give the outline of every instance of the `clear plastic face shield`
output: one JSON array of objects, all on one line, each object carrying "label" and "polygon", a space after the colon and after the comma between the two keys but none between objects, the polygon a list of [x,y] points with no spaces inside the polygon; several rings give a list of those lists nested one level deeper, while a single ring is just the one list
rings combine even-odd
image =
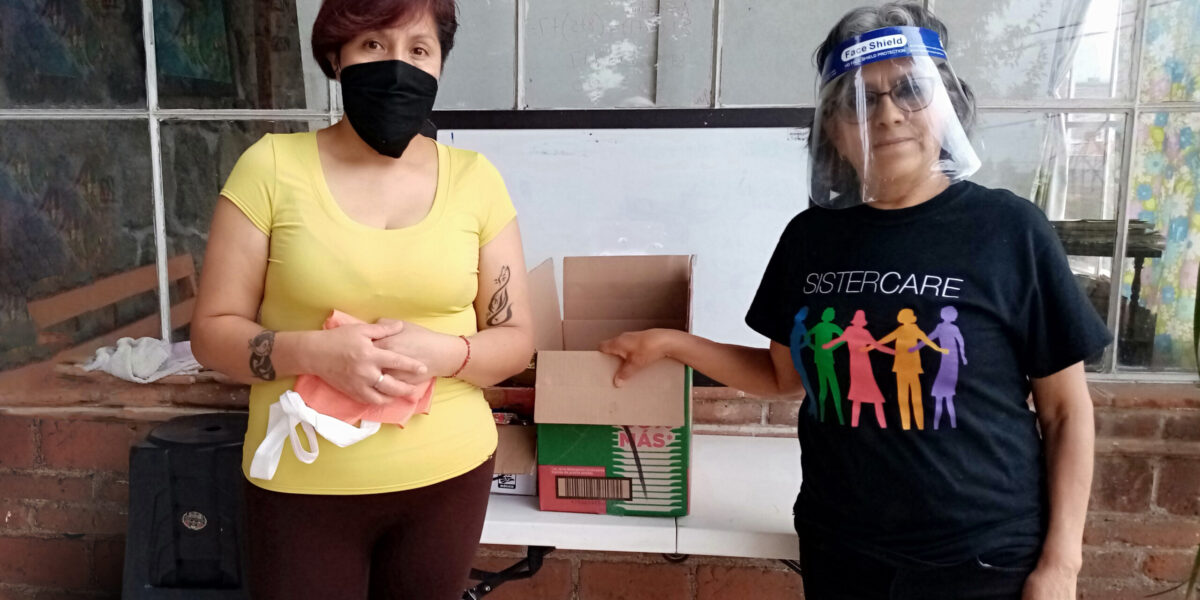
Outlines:
[{"label": "clear plastic face shield", "polygon": [[981,164],[966,135],[959,110],[966,111],[966,96],[947,60],[937,33],[919,27],[886,27],[844,41],[827,57],[822,73],[814,124],[810,136],[810,185],[812,203],[828,208],[845,208],[888,199],[930,183],[962,180],[974,173]]}]

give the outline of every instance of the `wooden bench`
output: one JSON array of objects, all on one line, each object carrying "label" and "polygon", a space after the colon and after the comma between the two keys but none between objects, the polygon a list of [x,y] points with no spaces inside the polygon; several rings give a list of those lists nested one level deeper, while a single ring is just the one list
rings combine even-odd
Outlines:
[{"label": "wooden bench", "polygon": [[[64,345],[64,335],[52,333],[51,328],[74,318],[108,307],[139,294],[158,290],[157,265],[151,264],[104,278],[84,286],[28,302],[28,311],[37,331],[39,345],[52,346]],[[159,337],[161,333],[160,313],[156,310],[153,314],[86,341],[61,349],[49,360],[0,373],[0,385],[12,385],[21,382],[32,383],[42,381],[59,367],[85,361],[99,348],[112,345],[120,338]],[[170,326],[173,330],[191,322],[196,293],[195,264],[191,254],[182,254],[168,260],[167,268],[168,278],[171,283],[180,283],[182,292],[170,308]]]}]

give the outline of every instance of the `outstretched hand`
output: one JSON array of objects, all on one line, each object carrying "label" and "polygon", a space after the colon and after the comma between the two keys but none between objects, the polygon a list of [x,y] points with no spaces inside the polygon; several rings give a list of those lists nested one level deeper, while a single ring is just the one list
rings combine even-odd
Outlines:
[{"label": "outstretched hand", "polygon": [[664,329],[652,329],[643,331],[624,333],[601,343],[599,348],[601,352],[620,358],[622,362],[615,375],[613,382],[614,386],[619,387],[643,368],[659,360],[667,357],[667,347],[672,330]]}]

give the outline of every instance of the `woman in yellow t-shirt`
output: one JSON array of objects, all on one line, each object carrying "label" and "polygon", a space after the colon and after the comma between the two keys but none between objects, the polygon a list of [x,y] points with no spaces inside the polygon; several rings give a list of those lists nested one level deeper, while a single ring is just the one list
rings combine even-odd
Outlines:
[{"label": "woman in yellow t-shirt", "polygon": [[[438,80],[457,27],[454,0],[325,0],[313,28],[312,52],[326,75],[341,82],[346,119],[317,132],[265,136],[242,154],[222,190],[213,218],[193,325],[193,349],[202,363],[252,385],[244,453],[250,573],[254,598],[457,598],[461,596],[483,524],[497,435],[481,389],[522,370],[533,350],[521,240],[514,209],[498,171],[481,155],[445,146],[417,133],[432,109]],[[346,394],[368,404],[384,404],[436,378],[430,413],[415,415],[403,428],[386,424],[366,439],[343,448],[319,439],[319,457],[308,465],[286,450],[269,480],[251,477],[250,462],[266,434],[269,409],[301,374],[314,374]],[[323,322],[335,308],[365,322],[322,331]]]}]

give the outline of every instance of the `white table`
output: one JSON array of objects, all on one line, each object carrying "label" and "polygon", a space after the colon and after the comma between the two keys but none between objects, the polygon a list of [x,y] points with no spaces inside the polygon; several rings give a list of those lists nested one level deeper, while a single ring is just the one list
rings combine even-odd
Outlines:
[{"label": "white table", "polygon": [[555,549],[660,553],[672,555],[698,554],[720,556],[778,559],[798,571],[798,540],[794,531],[791,508],[800,484],[799,446],[795,438],[759,438],[734,436],[694,435],[692,450],[690,515],[678,518],[635,517],[539,511],[537,497],[491,494],[481,539],[481,543],[527,546],[528,556],[500,573],[472,571],[472,577],[481,582],[465,592],[463,598],[479,599],[507,581],[535,576],[546,553]]},{"label": "white table", "polygon": [[481,543],[492,544],[554,547],[559,549],[634,552],[672,553],[676,551],[676,521],[670,518],[634,517],[539,511],[537,497],[492,494],[490,498]]},{"label": "white table", "polygon": [[792,509],[800,484],[800,449],[796,438],[753,438],[728,436],[696,435],[694,439],[692,462],[692,500],[690,514],[677,519],[677,554],[686,554],[795,560],[799,558],[798,541],[793,522]]},{"label": "white table", "polygon": [[551,512],[538,511],[536,497],[491,495],[481,542],[490,544],[556,547],[560,549],[710,555],[794,560],[798,558],[798,543],[792,522],[792,507],[800,482],[799,447],[795,438],[761,438],[709,435],[693,436],[691,503],[690,515],[676,519]]}]

